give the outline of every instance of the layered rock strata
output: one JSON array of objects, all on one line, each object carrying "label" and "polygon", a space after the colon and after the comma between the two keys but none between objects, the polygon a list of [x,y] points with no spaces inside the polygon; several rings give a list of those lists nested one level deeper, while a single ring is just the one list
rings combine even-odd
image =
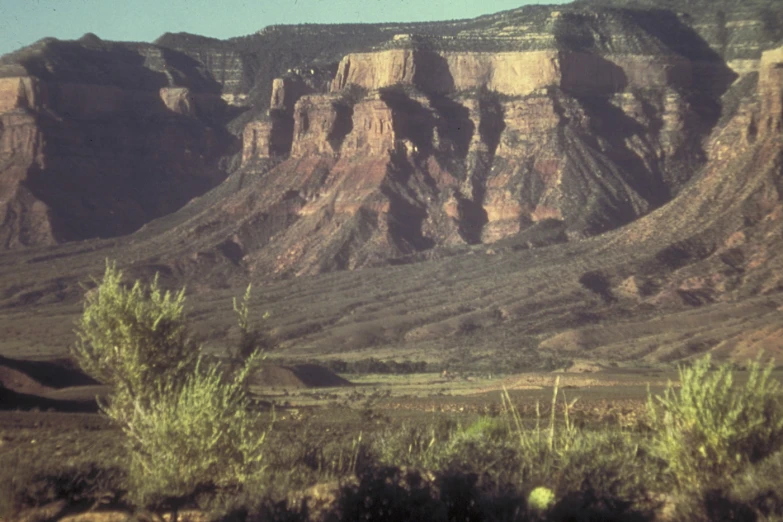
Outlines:
[{"label": "layered rock strata", "polygon": [[[170,68],[164,52],[151,46],[141,49],[105,44],[99,40],[85,43],[43,42],[17,64],[0,66],[0,181],[0,213],[3,217],[2,248],[50,244],[70,240],[129,234],[153,218],[168,214],[220,182],[225,175],[218,166],[218,161],[235,147],[233,138],[213,125],[225,108],[218,92],[210,91],[203,78],[185,78],[193,87],[171,84],[172,79],[188,72]],[[106,62],[100,73],[90,62]]]},{"label": "layered rock strata", "polygon": [[[296,92],[289,159],[266,176],[288,178],[285,194],[297,196],[295,225],[275,236],[276,242],[246,260],[254,266],[280,273],[310,273],[332,268],[357,268],[386,257],[403,257],[434,246],[493,242],[513,236],[540,222],[560,222],[571,239],[607,231],[649,212],[677,192],[703,158],[698,142],[710,131],[711,119],[687,94],[695,87],[694,62],[677,55],[605,55],[560,51],[489,53],[443,53],[402,49],[347,55],[339,66],[329,94],[302,94],[277,79],[271,106],[289,107],[285,92]],[[245,130],[244,162],[273,155],[274,122],[253,122]],[[296,169],[304,169],[307,188],[291,183]],[[340,252],[340,263],[327,261],[331,251]]]},{"label": "layered rock strata", "polygon": [[444,94],[481,89],[486,89],[510,96],[524,96],[546,87],[556,86],[577,95],[605,94],[632,88],[690,87],[692,83],[692,64],[679,56],[605,55],[555,50],[508,52],[438,52],[409,49],[394,49],[378,52],[347,55],[341,62],[330,90],[337,92],[352,84],[371,90],[398,85],[409,85],[426,92]]}]

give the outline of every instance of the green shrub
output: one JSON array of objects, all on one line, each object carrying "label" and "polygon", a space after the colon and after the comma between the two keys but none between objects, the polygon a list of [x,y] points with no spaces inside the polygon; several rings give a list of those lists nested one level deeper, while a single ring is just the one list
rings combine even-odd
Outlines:
[{"label": "green shrub", "polygon": [[775,518],[783,521],[783,488],[781,488],[781,477],[783,477],[783,451],[779,451],[751,467],[735,479],[730,490],[730,498],[736,503],[749,506],[769,520]]},{"label": "green shrub", "polygon": [[123,273],[112,263],[107,263],[103,279],[96,288],[86,295],[83,314],[76,324],[77,343],[72,347],[71,354],[82,369],[97,380],[113,387],[111,398],[116,421],[125,422],[121,417],[129,415],[132,403],[153,399],[159,381],[181,384],[192,369],[199,354],[199,347],[190,339],[184,311],[184,289],[174,293],[160,290],[157,276],[147,288],[138,281],[129,288],[122,284]]},{"label": "green shrub", "polygon": [[439,450],[431,459],[436,465],[436,469],[453,473],[474,473],[491,477],[493,481],[502,482],[512,481],[518,474],[521,464],[522,454],[510,438],[496,439],[486,437],[484,433],[476,430],[460,430],[453,435],[451,439],[442,445]]},{"label": "green shrub", "polygon": [[432,459],[440,449],[439,445],[443,441],[438,439],[434,428],[430,429],[426,427],[414,425],[404,425],[398,428],[388,429],[381,435],[377,444],[378,459],[382,464],[390,466],[415,466],[429,468],[433,465]]},{"label": "green shrub", "polygon": [[242,305],[235,305],[243,335],[239,351],[246,360],[231,369],[218,364],[207,365],[189,335],[184,312],[184,290],[174,293],[161,291],[156,278],[148,288],[137,281],[130,289],[122,285],[122,274],[113,263],[107,263],[103,281],[88,295],[83,315],[76,326],[79,341],[73,350],[74,357],[86,372],[114,388],[102,410],[125,431],[130,458],[129,481],[131,485],[130,498],[142,504],[152,504],[168,499],[192,496],[196,491],[238,490],[262,471],[264,432],[258,414],[250,412],[246,381],[261,357],[259,338],[248,324],[249,286]]},{"label": "green shrub", "polygon": [[[241,377],[225,383],[221,369],[217,366],[204,370],[199,363],[194,371],[180,387],[167,383],[160,384],[159,399],[148,405],[137,401],[131,421],[124,429],[131,452],[130,477],[135,499],[145,505],[163,496],[168,497],[186,496],[193,491],[215,488],[240,490],[242,485],[255,478],[263,469],[263,445],[267,433],[261,429],[259,416],[250,412],[247,398]],[[107,412],[112,417],[111,405]]]},{"label": "green shrub", "polygon": [[710,356],[697,360],[691,367],[681,367],[679,373],[681,384],[679,391],[670,383],[663,396],[656,397],[658,404],[648,397],[648,410],[654,431],[653,446],[655,452],[668,463],[670,472],[681,487],[697,489],[719,477],[729,477],[744,468],[747,464],[759,461],[783,446],[783,409],[780,402],[780,383],[770,379],[773,363],[762,369],[758,361],[750,363],[747,374],[748,380],[744,386],[734,386],[732,366],[726,363],[711,373]]},{"label": "green shrub", "polygon": [[[248,285],[244,295],[242,301],[238,302],[236,298],[233,299],[233,308],[237,318],[238,326],[240,330],[240,338],[234,354],[234,359],[245,362],[258,355],[269,351],[275,348],[275,343],[268,333],[250,322],[250,301],[252,285]],[[270,316],[268,312],[263,315],[262,319],[266,319]]]},{"label": "green shrub", "polygon": [[505,419],[494,417],[482,416],[473,423],[461,430],[461,434],[467,437],[482,437],[490,440],[497,441],[508,439],[510,433],[508,424]]},{"label": "green shrub", "polygon": [[550,489],[542,486],[536,488],[531,491],[528,497],[528,508],[534,511],[541,512],[548,510],[554,504],[555,498],[554,492]]}]

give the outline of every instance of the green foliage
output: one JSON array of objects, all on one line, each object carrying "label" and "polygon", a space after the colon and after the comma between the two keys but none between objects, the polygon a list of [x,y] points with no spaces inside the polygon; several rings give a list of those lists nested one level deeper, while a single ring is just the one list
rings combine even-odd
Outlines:
[{"label": "green foliage", "polygon": [[[204,370],[200,363],[182,385],[163,383],[159,385],[158,400],[148,405],[137,400],[134,404],[134,415],[124,428],[131,453],[130,476],[135,499],[144,505],[162,496],[184,496],[193,491],[211,487],[238,489],[263,471],[263,450],[266,434],[261,428],[258,416],[250,412],[242,374],[226,383],[219,365]],[[110,405],[107,412],[111,418],[115,416]]]},{"label": "green foliage", "polygon": [[727,495],[734,503],[749,506],[768,519],[776,518],[783,521],[783,490],[780,485],[783,474],[783,451],[779,451],[744,471],[731,486]]},{"label": "green foliage", "polygon": [[162,292],[156,278],[147,289],[138,281],[129,289],[122,285],[122,274],[113,263],[107,263],[103,280],[87,298],[83,315],[76,328],[79,340],[72,354],[86,372],[113,387],[108,403],[102,406],[104,413],[124,430],[130,457],[131,498],[143,505],[174,497],[185,497],[199,491],[229,488],[236,491],[263,471],[263,446],[266,436],[257,414],[251,412],[245,381],[260,359],[260,337],[249,325],[249,286],[241,305],[233,303],[243,335],[239,351],[246,361],[232,371],[225,371],[219,364],[207,365],[201,357],[199,348],[190,340],[184,312],[184,289],[176,293]]},{"label": "green foliage", "polygon": [[427,468],[432,467],[432,459],[438,450],[437,444],[444,439],[439,440],[434,428],[430,428],[413,425],[406,425],[393,429],[389,429],[381,435],[378,447],[378,457],[381,463],[391,466],[419,466]]},{"label": "green foliage", "polygon": [[[248,284],[245,293],[241,302],[238,302],[236,298],[233,299],[233,308],[237,317],[237,321],[240,331],[240,339],[235,354],[235,358],[242,361],[247,361],[254,357],[261,357],[268,351],[274,348],[274,342],[264,331],[251,324],[250,319],[250,302],[252,285]],[[270,316],[268,312],[263,315],[262,319],[266,319]]]},{"label": "green foliage", "polygon": [[156,277],[148,288],[138,281],[129,288],[122,284],[123,273],[114,264],[107,262],[103,279],[96,288],[87,294],[83,313],[76,325],[77,343],[72,347],[71,354],[82,369],[92,377],[114,388],[112,401],[128,404],[137,399],[151,398],[157,383],[162,380],[179,384],[191,370],[199,354],[199,347],[190,339],[184,309],[184,289],[174,293],[161,290]]},{"label": "green foliage", "polygon": [[494,417],[482,416],[473,423],[469,425],[457,434],[468,437],[480,437],[496,441],[508,438],[509,432],[509,427],[506,421],[500,418]]},{"label": "green foliage", "polygon": [[774,365],[770,362],[763,370],[758,360],[749,364],[746,384],[735,387],[732,366],[726,363],[713,372],[708,356],[697,361],[690,367],[681,367],[679,371],[681,386],[679,391],[670,383],[663,396],[657,396],[657,406],[650,395],[648,399],[648,410],[654,430],[653,448],[657,455],[669,463],[669,470],[679,485],[686,488],[697,489],[714,478],[729,477],[744,468],[747,464],[757,462],[783,446],[783,409],[781,405],[780,384],[769,377]]},{"label": "green foliage", "polygon": [[[520,482],[530,484],[544,484],[566,502],[565,498],[569,493],[578,492],[588,495],[580,501],[580,509],[591,510],[602,504],[608,499],[621,502],[627,507],[644,498],[650,485],[654,483],[657,470],[651,464],[640,449],[640,444],[631,434],[615,429],[593,431],[577,428],[571,418],[571,412],[577,400],[568,401],[564,392],[559,391],[559,376],[555,381],[548,425],[542,428],[540,406],[537,404],[535,428],[528,428],[524,426],[522,417],[514,406],[507,391],[502,394],[504,416],[510,424],[509,436],[515,441],[520,457],[518,475]],[[558,423],[556,415],[559,394],[563,397],[562,420]]]},{"label": "green foliage", "polygon": [[531,491],[528,497],[528,508],[537,512],[543,512],[550,508],[555,503],[555,494],[551,489],[541,486]]}]

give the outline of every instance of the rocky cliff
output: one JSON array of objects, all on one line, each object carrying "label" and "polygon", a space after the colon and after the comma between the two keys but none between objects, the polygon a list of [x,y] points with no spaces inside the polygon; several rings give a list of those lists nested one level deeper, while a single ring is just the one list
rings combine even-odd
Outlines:
[{"label": "rocky cliff", "polygon": [[0,229],[3,249],[130,233],[151,219],[173,212],[190,199],[217,185],[225,176],[217,162],[238,146],[234,138],[216,126],[227,109],[211,79],[193,71],[187,58],[156,46],[111,44],[88,35],[79,42],[44,41],[3,59],[5,65],[0,66],[0,177],[3,181],[0,208],[3,225]]},{"label": "rocky cliff", "polygon": [[[683,12],[619,7],[617,2],[586,1],[559,7],[535,6],[448,24],[273,27],[251,36],[224,41],[168,32],[153,44],[110,44],[88,34],[78,42],[44,41],[5,58],[0,90],[5,166],[6,248],[124,234],[181,206],[239,168],[246,198],[253,191],[251,213],[282,216],[259,244],[244,241],[238,260],[263,273],[299,274],[403,260],[434,248],[493,242],[528,235],[542,225],[557,228],[556,242],[583,238],[627,224],[671,200],[710,159],[708,141],[742,106],[742,90],[756,81],[772,115],[775,97],[763,95],[779,81],[760,54],[776,34],[762,10],[721,5],[717,11],[696,3]],[[218,222],[226,216],[214,208],[204,220]],[[226,161],[240,149],[242,163]],[[285,58],[296,46],[300,61]],[[777,121],[758,122],[759,128],[780,125]]]},{"label": "rocky cliff", "polygon": [[[373,52],[348,54],[340,63],[327,93],[314,93],[290,81],[276,80],[271,106],[294,122],[284,129],[281,115],[246,126],[244,164],[255,158],[289,158],[265,176],[286,186],[279,194],[292,202],[291,227],[275,234],[274,242],[258,252],[250,245],[245,261],[256,270],[299,274],[372,265],[388,258],[400,259],[434,247],[493,242],[521,234],[543,223],[556,224],[564,231],[559,240],[582,238],[612,229],[650,212],[676,195],[706,160],[703,144],[719,122],[721,97],[738,76],[692,29],[677,18],[668,18],[671,32],[656,32],[637,21],[638,13],[613,10],[563,13],[549,8],[538,33],[506,36],[430,36],[400,35]],[[593,46],[563,43],[563,25],[599,33]],[[684,37],[702,44],[682,50],[679,40]],[[271,145],[284,134],[290,142]]]}]

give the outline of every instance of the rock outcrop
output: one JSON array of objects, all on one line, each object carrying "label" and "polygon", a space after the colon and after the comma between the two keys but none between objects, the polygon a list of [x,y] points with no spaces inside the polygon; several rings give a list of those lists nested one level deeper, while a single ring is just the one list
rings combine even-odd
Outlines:
[{"label": "rock outcrop", "polygon": [[[210,90],[205,79],[184,76],[188,72],[176,69],[165,59],[173,54],[154,47],[130,47],[93,40],[86,42],[45,41],[10,58],[11,65],[0,65],[0,204],[2,248],[51,244],[63,241],[128,234],[154,218],[173,212],[193,197],[218,184],[226,176],[217,163],[235,147],[233,137],[213,126],[226,106],[218,92]],[[191,81],[192,87],[171,84],[175,75]]]},{"label": "rock outcrop", "polygon": [[[406,353],[444,353],[462,362],[467,347],[517,365],[521,345],[566,352],[572,350],[611,360],[669,361],[711,349],[726,357],[777,347],[783,283],[783,72],[782,28],[772,0],[741,4],[731,0],[582,0],[564,7],[531,6],[474,20],[422,25],[276,27],[228,43],[169,36],[161,45],[111,44],[90,36],[76,42],[45,41],[0,62],[0,242],[9,252],[0,253],[0,304],[17,315],[1,315],[10,324],[32,307],[75,302],[83,293],[77,282],[100,271],[106,257],[127,261],[130,277],[147,277],[158,272],[203,296],[228,299],[211,291],[260,281],[283,343],[308,357],[334,345],[336,351],[403,347]],[[127,238],[35,249],[21,247],[124,233],[217,184],[231,170],[225,181],[175,212],[151,222]],[[51,323],[66,337],[72,318],[59,314]],[[202,299],[199,313],[211,315],[215,300]],[[241,165],[238,144],[225,129],[242,134]],[[209,335],[223,335],[209,322]],[[305,280],[269,281],[310,275]]]},{"label": "rock outcrop", "polygon": [[763,133],[775,133],[780,134],[783,129],[783,46],[763,53],[760,63],[759,82],[759,95],[762,102],[761,109],[762,121],[761,125]]},{"label": "rock outcrop", "polygon": [[[289,111],[293,120],[290,147],[290,158],[265,176],[280,179],[287,189],[279,192],[293,212],[290,228],[275,234],[275,243],[244,258],[254,269],[279,273],[312,273],[335,268],[356,268],[377,263],[384,258],[400,258],[437,246],[493,242],[514,236],[539,223],[560,222],[567,233],[563,238],[576,239],[610,230],[650,212],[676,194],[705,159],[700,144],[716,123],[707,106],[723,93],[712,90],[692,95],[707,77],[730,77],[732,73],[714,56],[707,61],[657,49],[649,54],[591,53],[558,49],[499,52],[435,51],[410,37],[404,47],[347,55],[339,65],[328,94],[308,94],[283,80],[275,80],[271,106],[281,113]],[[273,155],[272,136],[276,136],[275,122],[251,122],[246,128],[244,162]]]},{"label": "rock outcrop", "polygon": [[[676,196],[714,152],[704,143],[738,109],[735,103],[722,112],[723,96],[733,85],[753,83],[756,72],[765,115],[746,131],[759,134],[780,125],[777,69],[765,65],[779,60],[773,50],[762,57],[758,19],[731,9],[719,19],[692,8],[688,15],[668,10],[621,9],[593,1],[570,7],[532,7],[451,24],[418,26],[271,28],[256,35],[224,42],[185,34],[166,34],[153,45],[107,43],[90,34],[76,42],[44,41],[4,61],[0,95],[7,166],[8,222],[28,232],[10,232],[7,245],[46,244],[73,239],[123,234],[175,209],[220,182],[228,164],[241,168],[243,192],[256,191],[248,211],[276,224],[238,244],[230,258],[262,272],[307,273],[403,260],[434,248],[511,240],[541,226],[558,228],[557,241],[575,240],[617,228],[651,212]],[[225,127],[242,130],[241,166],[227,157],[239,151]],[[283,47],[295,43],[301,60],[280,59]],[[225,238],[215,238],[213,246],[223,253]],[[344,41],[349,33],[356,37],[353,47]],[[263,177],[263,187],[255,187],[255,177]],[[206,221],[223,219],[220,211]]]},{"label": "rock outcrop", "polygon": [[628,88],[690,87],[692,83],[692,63],[680,56],[610,55],[602,56],[595,54],[554,50],[508,52],[439,52],[410,49],[394,49],[378,52],[347,55],[341,62],[331,88],[334,93],[353,84],[372,91],[398,85],[409,85],[425,92],[440,94],[485,89],[509,96],[525,96],[547,87],[556,86],[576,95],[599,95],[622,91]]}]

